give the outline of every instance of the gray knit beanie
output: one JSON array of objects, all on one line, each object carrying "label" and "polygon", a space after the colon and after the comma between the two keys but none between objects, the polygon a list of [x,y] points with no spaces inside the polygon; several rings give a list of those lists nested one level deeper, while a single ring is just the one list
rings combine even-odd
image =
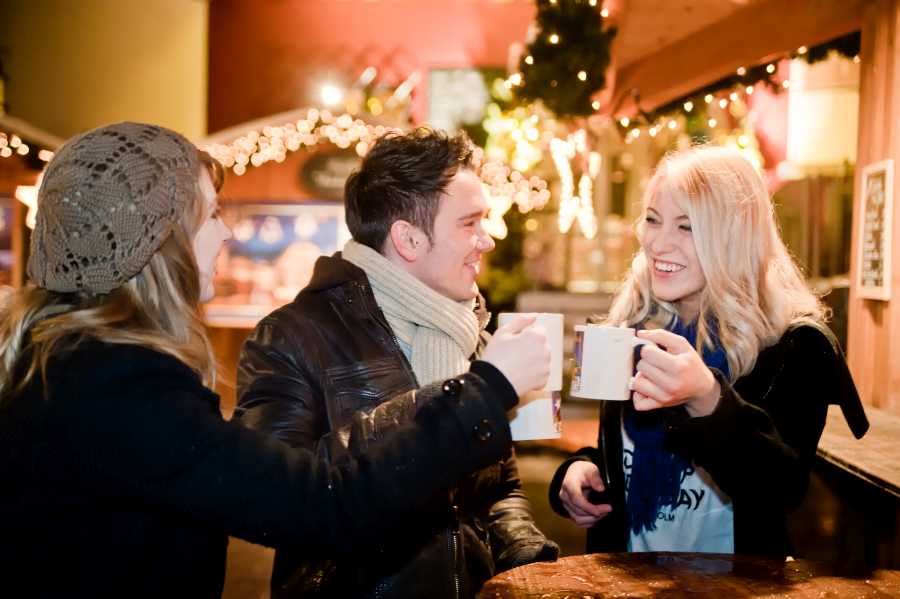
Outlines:
[{"label": "gray knit beanie", "polygon": [[126,122],[98,128],[71,139],[56,154],[48,166],[39,191],[36,224],[31,241],[28,275],[38,286],[57,292],[84,291],[93,294],[104,294],[116,289],[141,271],[183,216],[189,195],[196,194],[200,165],[197,148],[178,133],[158,126]]}]

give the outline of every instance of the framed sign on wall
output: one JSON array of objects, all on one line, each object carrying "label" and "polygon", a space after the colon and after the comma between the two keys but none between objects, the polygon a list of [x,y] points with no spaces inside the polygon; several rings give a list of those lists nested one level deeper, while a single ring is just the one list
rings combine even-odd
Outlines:
[{"label": "framed sign on wall", "polygon": [[890,299],[891,289],[892,222],[893,186],[894,160],[888,159],[865,167],[862,172],[860,200],[862,203],[859,221],[858,281],[858,297],[885,301]]}]

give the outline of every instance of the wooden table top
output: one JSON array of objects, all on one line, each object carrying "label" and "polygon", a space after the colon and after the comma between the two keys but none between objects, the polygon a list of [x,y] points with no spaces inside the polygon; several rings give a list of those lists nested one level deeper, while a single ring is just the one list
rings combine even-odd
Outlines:
[{"label": "wooden table top", "polygon": [[837,576],[832,568],[818,563],[799,560],[785,562],[758,557],[691,553],[619,553],[572,556],[553,562],[534,563],[507,571],[489,580],[478,595],[479,599],[553,599],[642,598],[665,599],[680,597],[703,598],[881,598],[900,597],[900,571],[879,570],[858,578]]},{"label": "wooden table top", "polygon": [[818,453],[825,460],[859,477],[900,498],[900,446],[897,442],[900,437],[900,416],[869,406],[865,406],[866,413],[871,425],[869,430],[863,438],[858,440],[853,436],[838,406],[830,406],[826,426],[819,444]]}]

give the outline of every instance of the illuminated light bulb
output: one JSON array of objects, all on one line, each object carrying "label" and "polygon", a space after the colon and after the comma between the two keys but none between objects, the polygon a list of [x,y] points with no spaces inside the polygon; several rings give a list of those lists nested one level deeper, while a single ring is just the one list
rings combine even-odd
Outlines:
[{"label": "illuminated light bulb", "polygon": [[708,121],[708,125],[711,129],[712,128],[716,127],[717,123],[717,120],[714,118],[710,118]]},{"label": "illuminated light bulb", "polygon": [[9,145],[14,149],[16,148],[22,143],[20,138],[17,135],[13,134],[10,138]]},{"label": "illuminated light bulb", "polygon": [[745,89],[745,91],[747,95],[751,95],[754,93],[755,89],[753,86],[747,86]]},{"label": "illuminated light bulb", "polygon": [[732,102],[736,102],[737,101],[739,96],[738,95],[736,92],[732,92],[729,97],[729,98]]},{"label": "illuminated light bulb", "polygon": [[745,67],[742,66],[737,69],[737,75],[742,77],[747,74],[745,73],[747,72]]},{"label": "illuminated light bulb", "polygon": [[0,151],[0,157],[6,158],[12,155],[12,151],[9,146],[1,148]]},{"label": "illuminated light bulb", "polygon": [[706,94],[704,97],[704,99],[705,103],[710,104],[713,100],[714,98],[712,94]]},{"label": "illuminated light bulb", "polygon": [[640,135],[640,130],[639,128],[635,128],[631,130],[631,134],[634,138],[638,138]]},{"label": "illuminated light bulb", "polygon": [[774,64],[768,64],[766,68],[767,73],[772,74],[775,72],[776,68]]},{"label": "illuminated light bulb", "polygon": [[595,110],[600,110],[601,105],[600,101],[596,100],[592,102],[592,108]]},{"label": "illuminated light bulb", "polygon": [[558,35],[554,33],[555,34],[551,34],[549,38],[549,42],[552,44],[557,44],[559,41],[559,37]]},{"label": "illuminated light bulb", "polygon": [[790,85],[790,81],[788,80],[784,80],[782,83],[782,87],[785,89],[789,89]]},{"label": "illuminated light bulb", "polygon": [[533,56],[529,55],[527,56],[526,56],[524,60],[526,64],[531,65],[533,65],[534,61]]},{"label": "illuminated light bulb", "polygon": [[29,151],[29,147],[25,144],[21,144],[17,149],[17,153],[22,156],[27,155]]},{"label": "illuminated light bulb", "polygon": [[657,133],[657,131],[656,127],[651,127],[648,132],[651,137],[655,137]]},{"label": "illuminated light bulb", "polygon": [[684,110],[687,112],[691,112],[694,106],[693,102],[688,101],[684,103]]},{"label": "illuminated light bulb", "polygon": [[718,103],[719,107],[723,109],[727,107],[729,101],[723,98],[724,99],[720,99]]},{"label": "illuminated light bulb", "polygon": [[43,149],[38,152],[38,158],[45,162],[49,162],[53,158],[54,154],[53,152],[45,149]]},{"label": "illuminated light bulb", "polygon": [[742,147],[746,147],[749,143],[749,137],[745,134],[743,134],[738,137],[738,144]]},{"label": "illuminated light bulb", "polygon": [[609,17],[610,13],[608,9],[605,8],[601,10],[601,17],[604,18],[604,19]]},{"label": "illuminated light bulb", "polygon": [[586,72],[582,70],[583,71],[579,71],[577,75],[578,79],[582,81],[586,81],[587,77],[587,73]]},{"label": "illuminated light bulb", "polygon": [[855,55],[852,60],[855,64],[859,64],[860,63],[860,59],[859,55]]},{"label": "illuminated light bulb", "polygon": [[801,46],[797,49],[797,53],[800,55],[804,55],[808,52],[808,48],[805,46]]},{"label": "illuminated light bulb", "polygon": [[233,167],[233,171],[236,175],[240,176],[246,173],[246,169],[245,165],[238,163]]},{"label": "illuminated light bulb", "polygon": [[630,119],[627,117],[623,117],[620,119],[620,123],[622,127],[627,127],[630,123]]},{"label": "illuminated light bulb", "polygon": [[668,127],[671,131],[672,130],[676,129],[677,125],[677,122],[674,120],[670,120],[668,123]]},{"label": "illuminated light bulb", "polygon": [[517,86],[522,84],[523,80],[522,74],[520,73],[515,73],[509,77],[509,81],[511,85]]}]

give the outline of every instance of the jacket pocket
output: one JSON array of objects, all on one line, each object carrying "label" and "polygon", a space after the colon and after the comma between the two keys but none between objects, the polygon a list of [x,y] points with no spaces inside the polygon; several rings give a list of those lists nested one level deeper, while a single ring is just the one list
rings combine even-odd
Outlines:
[{"label": "jacket pocket", "polygon": [[400,363],[393,357],[382,358],[328,368],[325,372],[336,413],[341,424],[347,423],[355,412],[373,408],[391,397],[413,389],[415,386]]}]

